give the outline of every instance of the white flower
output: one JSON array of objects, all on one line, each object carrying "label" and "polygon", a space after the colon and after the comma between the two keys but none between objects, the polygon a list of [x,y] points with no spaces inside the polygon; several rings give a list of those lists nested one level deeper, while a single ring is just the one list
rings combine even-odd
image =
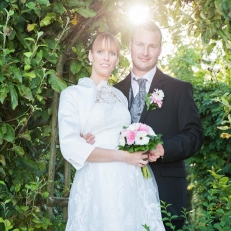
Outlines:
[{"label": "white flower", "polygon": [[125,145],[125,138],[122,134],[119,138],[119,145],[124,147]]},{"label": "white flower", "polygon": [[155,89],[155,98],[160,101],[162,101],[164,97],[164,92],[161,90]]},{"label": "white flower", "polygon": [[135,138],[135,144],[138,145],[145,145],[149,143],[149,139],[151,138],[147,137],[147,132],[143,131],[138,131]]},{"label": "white flower", "polygon": [[153,130],[150,126],[147,127],[149,128],[148,135],[155,136],[156,136],[155,132]]},{"label": "white flower", "polygon": [[128,128],[128,129],[133,131],[137,131],[138,127],[139,129],[140,123],[135,123],[131,124]]}]

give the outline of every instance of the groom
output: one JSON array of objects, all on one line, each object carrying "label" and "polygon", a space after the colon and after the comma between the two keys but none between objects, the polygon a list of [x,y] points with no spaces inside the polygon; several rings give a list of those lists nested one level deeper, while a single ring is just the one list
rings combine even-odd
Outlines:
[{"label": "groom", "polygon": [[[173,221],[173,225],[178,229],[182,228],[184,221],[180,216],[182,208],[187,208],[187,195],[186,174],[184,160],[190,157],[202,146],[203,140],[203,133],[197,107],[194,101],[192,88],[191,84],[171,77],[165,74],[156,67],[157,61],[162,49],[161,45],[162,39],[162,34],[159,28],[152,22],[147,22],[137,26],[133,31],[132,37],[130,43],[130,49],[133,67],[131,73],[123,80],[114,86],[122,91],[127,98],[129,103],[129,109],[131,113],[132,122],[139,122],[144,123],[152,127],[156,134],[162,134],[164,145],[159,144],[156,149],[150,153],[149,162],[156,179],[158,187],[160,200],[172,205],[167,210],[173,215],[177,215],[180,217]],[[142,90],[147,91],[144,93],[152,93],[156,89],[163,90],[164,96],[163,103],[161,108],[147,111],[147,106],[142,98],[142,110],[139,112],[139,102],[138,98],[142,97]],[[172,229],[165,227],[167,231]]]},{"label": "groom", "polygon": [[[133,31],[132,37],[130,43],[130,49],[133,67],[131,73],[123,80],[114,86],[122,91],[127,98],[129,103],[129,109],[131,114],[132,122],[139,122],[144,123],[152,127],[156,134],[162,134],[164,145],[158,144],[155,150],[150,152],[149,159],[149,163],[155,176],[158,187],[160,200],[172,205],[167,210],[173,215],[180,216],[172,222],[176,230],[181,229],[185,221],[180,217],[182,208],[187,208],[187,195],[186,174],[184,160],[192,156],[201,146],[203,142],[203,133],[197,108],[193,98],[192,84],[171,77],[160,71],[156,66],[161,50],[162,34],[159,28],[152,22],[147,22],[137,26]],[[154,89],[163,90],[164,96],[162,107],[154,110],[147,111],[147,107],[144,98],[147,93],[152,93]],[[83,138],[89,143],[94,143],[94,136],[89,134]],[[173,231],[170,228],[165,226],[166,231]],[[163,218],[166,215],[162,214]]]}]

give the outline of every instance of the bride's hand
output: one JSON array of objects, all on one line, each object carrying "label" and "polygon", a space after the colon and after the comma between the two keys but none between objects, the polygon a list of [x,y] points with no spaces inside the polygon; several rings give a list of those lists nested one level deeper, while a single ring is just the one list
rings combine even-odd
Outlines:
[{"label": "bride's hand", "polygon": [[88,133],[85,135],[81,134],[80,136],[85,139],[87,143],[92,144],[96,143],[95,142],[95,136],[90,133]]},{"label": "bride's hand", "polygon": [[128,164],[134,165],[136,166],[143,167],[148,164],[148,154],[145,154],[141,152],[137,152],[133,153],[126,152],[125,162]]}]

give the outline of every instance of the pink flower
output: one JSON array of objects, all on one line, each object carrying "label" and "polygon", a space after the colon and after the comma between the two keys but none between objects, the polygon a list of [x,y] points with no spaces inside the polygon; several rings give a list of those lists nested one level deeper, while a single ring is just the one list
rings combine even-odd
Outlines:
[{"label": "pink flower", "polygon": [[127,137],[127,144],[129,145],[134,144],[136,135],[136,132],[131,130],[127,130],[126,139]]},{"label": "pink flower", "polygon": [[147,125],[145,124],[140,123],[140,125],[138,129],[136,130],[139,131],[144,131],[148,133],[149,129]]},{"label": "pink flower", "polygon": [[160,109],[162,106],[163,101],[158,99],[158,96],[157,98],[155,91],[151,96],[151,103],[156,103],[157,104]]}]

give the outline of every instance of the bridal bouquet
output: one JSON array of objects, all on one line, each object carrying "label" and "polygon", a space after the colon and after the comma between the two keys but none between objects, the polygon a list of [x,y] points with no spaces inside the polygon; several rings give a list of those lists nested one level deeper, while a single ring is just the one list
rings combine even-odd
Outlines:
[{"label": "bridal bouquet", "polygon": [[[119,142],[119,150],[129,151],[131,153],[139,151],[147,152],[149,150],[154,150],[157,144],[161,143],[162,144],[163,143],[161,139],[161,134],[156,135],[152,128],[149,126],[145,124],[141,123],[134,123],[127,127],[123,127],[123,129],[120,133]],[[143,176],[147,179],[151,177],[150,173],[147,166],[143,166],[145,167],[141,167],[141,169]]]}]

